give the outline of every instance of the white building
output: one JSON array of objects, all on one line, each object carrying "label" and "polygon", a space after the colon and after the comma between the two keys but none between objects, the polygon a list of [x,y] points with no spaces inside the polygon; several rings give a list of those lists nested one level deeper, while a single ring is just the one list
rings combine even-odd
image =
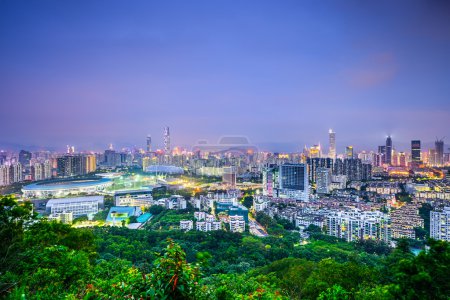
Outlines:
[{"label": "white building", "polygon": [[149,207],[154,204],[151,189],[141,190],[123,191],[119,191],[114,194],[115,206],[134,206],[145,207]]},{"label": "white building", "polygon": [[10,169],[8,165],[0,165],[0,186],[6,186],[10,184]]},{"label": "white building", "polygon": [[326,223],[329,235],[345,239],[347,242],[363,239],[370,239],[381,240],[387,242],[391,242],[391,221],[388,215],[378,211],[364,211],[354,210],[349,212],[339,211],[330,213],[326,219]]},{"label": "white building", "polygon": [[186,231],[188,231],[193,229],[193,221],[191,220],[181,220],[180,223],[180,229]]},{"label": "white building", "polygon": [[194,212],[194,216],[197,221],[200,221],[205,220],[206,216],[206,212]]},{"label": "white building", "polygon": [[183,196],[178,195],[174,195],[169,198],[164,199],[164,204],[166,209],[172,209],[179,210],[186,209],[187,207],[187,203]]},{"label": "white building", "polygon": [[19,163],[13,163],[10,167],[10,184],[23,181],[23,172],[22,165]]},{"label": "white building", "polygon": [[325,224],[325,219],[323,216],[314,214],[303,214],[305,215],[300,215],[296,216],[295,223],[296,227],[302,228],[306,228],[312,225],[319,226],[317,227],[323,228]]},{"label": "white building", "polygon": [[211,231],[211,223],[209,222],[199,221],[197,222],[196,223],[196,230],[199,231],[208,232],[206,231]]},{"label": "white building", "polygon": [[50,220],[54,220],[65,224],[72,224],[73,220],[73,213],[71,212],[61,212],[63,213],[52,214],[48,216],[49,221]]},{"label": "white building", "polygon": [[316,169],[317,177],[317,186],[316,190],[317,194],[326,194],[330,193],[330,188],[332,180],[331,176],[331,169],[322,167],[320,167]]},{"label": "white building", "polygon": [[438,240],[442,240],[450,242],[450,207],[446,207],[441,211],[430,211],[430,237]]},{"label": "white building", "polygon": [[258,195],[253,197],[253,207],[256,212],[261,211],[269,207],[270,201],[268,196]]},{"label": "white building", "polygon": [[245,221],[243,217],[244,216],[239,216],[235,215],[237,216],[231,216],[229,217],[230,231],[233,232],[244,232],[245,230]]},{"label": "white building", "polygon": [[100,206],[103,206],[104,198],[103,196],[89,196],[85,197],[69,198],[55,199],[51,199],[47,202],[46,206],[46,210],[52,215],[64,213],[72,213],[74,218],[85,215],[92,215],[98,213]]}]

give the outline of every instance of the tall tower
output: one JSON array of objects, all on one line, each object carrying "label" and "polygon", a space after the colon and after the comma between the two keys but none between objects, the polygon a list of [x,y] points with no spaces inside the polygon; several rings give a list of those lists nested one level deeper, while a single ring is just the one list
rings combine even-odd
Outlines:
[{"label": "tall tower", "polygon": [[355,157],[354,156],[353,146],[347,146],[346,149],[346,153],[345,158],[351,159]]},{"label": "tall tower", "polygon": [[329,158],[335,159],[336,157],[336,150],[335,137],[335,133],[331,128],[329,131]]},{"label": "tall tower", "polygon": [[439,140],[438,138],[435,142],[435,165],[440,166],[442,166],[444,163],[444,143],[443,139]]},{"label": "tall tower", "polygon": [[147,152],[151,152],[151,136],[149,135],[147,135],[146,144],[147,148]]},{"label": "tall tower", "polygon": [[421,160],[421,141],[419,140],[412,140],[411,143],[411,158],[412,162],[420,162]]},{"label": "tall tower", "polygon": [[164,146],[165,154],[170,154],[170,149],[171,151],[170,144],[170,133],[169,128],[167,125],[164,129]]},{"label": "tall tower", "polygon": [[386,145],[385,152],[386,150],[385,157],[385,162],[386,164],[391,165],[392,161],[392,141],[391,136],[388,136],[386,140]]}]

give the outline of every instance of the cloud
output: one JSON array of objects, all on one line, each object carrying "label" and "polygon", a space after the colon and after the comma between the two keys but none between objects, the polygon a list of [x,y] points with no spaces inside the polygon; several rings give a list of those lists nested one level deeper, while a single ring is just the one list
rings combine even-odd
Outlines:
[{"label": "cloud", "polygon": [[393,53],[387,52],[377,53],[368,56],[363,60],[358,62],[353,66],[343,71],[343,75],[347,83],[352,87],[363,89],[370,88],[382,85],[394,79],[398,72],[398,66]]}]

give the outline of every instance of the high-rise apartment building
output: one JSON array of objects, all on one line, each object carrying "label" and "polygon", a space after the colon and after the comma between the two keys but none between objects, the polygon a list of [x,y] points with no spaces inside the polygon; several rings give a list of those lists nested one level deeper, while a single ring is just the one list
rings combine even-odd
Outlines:
[{"label": "high-rise apartment building", "polygon": [[435,159],[434,159],[436,167],[437,166],[443,166],[444,164],[444,141],[442,140],[436,140],[435,143]]},{"label": "high-rise apartment building", "polygon": [[421,162],[421,141],[419,140],[412,140],[411,143],[411,158],[412,162],[417,162],[415,163]]},{"label": "high-rise apartment building", "polygon": [[21,150],[19,153],[19,163],[21,163],[23,167],[27,168],[28,167],[30,166],[30,161],[32,157],[32,156],[31,152],[25,150]]},{"label": "high-rise apartment building", "polygon": [[0,186],[6,186],[10,184],[10,176],[9,171],[10,173],[10,167],[7,165],[0,165]]},{"label": "high-rise apartment building", "polygon": [[329,158],[334,159],[336,158],[336,146],[335,133],[331,128],[329,131]]},{"label": "high-rise apartment building", "polygon": [[229,167],[223,167],[223,171],[222,180],[223,183],[231,186],[232,187],[236,187],[236,167],[231,166]]},{"label": "high-rise apartment building", "polygon": [[450,242],[450,207],[446,207],[441,211],[430,211],[430,237],[434,239],[447,241]]},{"label": "high-rise apartment building", "polygon": [[330,192],[330,188],[332,181],[332,177],[331,179],[332,174],[330,168],[319,167],[316,171],[317,171],[317,181],[316,190],[317,194],[327,194]]},{"label": "high-rise apartment building", "polygon": [[393,164],[392,163],[392,152],[393,148],[392,147],[392,140],[391,136],[388,136],[386,140],[385,157],[385,163],[389,165]]},{"label": "high-rise apartment building", "polygon": [[97,166],[96,165],[96,157],[94,154],[90,154],[88,155],[84,155],[83,158],[83,166],[84,170],[82,170],[82,173],[85,174],[91,173],[96,171]]},{"label": "high-rise apartment building", "polygon": [[354,157],[353,146],[347,146],[346,149],[346,153],[345,158],[350,159]]},{"label": "high-rise apartment building", "polygon": [[166,155],[170,155],[171,148],[170,141],[170,131],[168,126],[167,125],[164,129],[164,150]]},{"label": "high-rise apartment building", "polygon": [[361,159],[357,159],[353,158],[354,159],[346,159],[342,160],[337,158],[334,166],[333,175],[345,175],[349,181],[371,180],[372,176],[372,165],[369,163],[363,163]]},{"label": "high-rise apartment building", "polygon": [[151,142],[152,142],[151,137],[152,136],[148,135],[146,140],[147,152],[151,152],[152,151]]},{"label": "high-rise apartment building", "polygon": [[316,181],[317,174],[316,169],[320,167],[323,167],[328,168],[332,170],[333,168],[334,162],[332,158],[307,158],[306,163],[307,163],[308,171],[308,178],[310,182],[315,183]]},{"label": "high-rise apartment building", "polygon": [[24,181],[23,180],[23,171],[22,164],[18,163],[14,163],[12,164],[11,164],[9,173],[10,177],[10,184],[20,182]]}]

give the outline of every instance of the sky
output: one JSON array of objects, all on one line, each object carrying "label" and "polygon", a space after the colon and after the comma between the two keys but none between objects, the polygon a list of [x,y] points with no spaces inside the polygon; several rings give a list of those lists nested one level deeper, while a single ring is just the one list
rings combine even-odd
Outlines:
[{"label": "sky", "polygon": [[58,0],[46,1],[0,0],[0,148],[19,147],[65,149],[66,144],[75,145],[77,149],[102,150],[111,142],[117,147],[130,146],[144,147],[146,135],[150,134],[156,147],[162,147],[163,126],[170,126],[172,145],[189,146],[202,139],[214,143],[223,135],[243,135],[263,150],[280,151],[297,151],[308,145],[320,143],[327,148],[328,128],[334,128],[339,153],[349,144],[357,149],[375,150],[391,133],[395,148],[407,149],[411,139],[420,139],[425,143],[432,143],[436,137],[450,137],[450,1],[262,1],[169,1]]}]

